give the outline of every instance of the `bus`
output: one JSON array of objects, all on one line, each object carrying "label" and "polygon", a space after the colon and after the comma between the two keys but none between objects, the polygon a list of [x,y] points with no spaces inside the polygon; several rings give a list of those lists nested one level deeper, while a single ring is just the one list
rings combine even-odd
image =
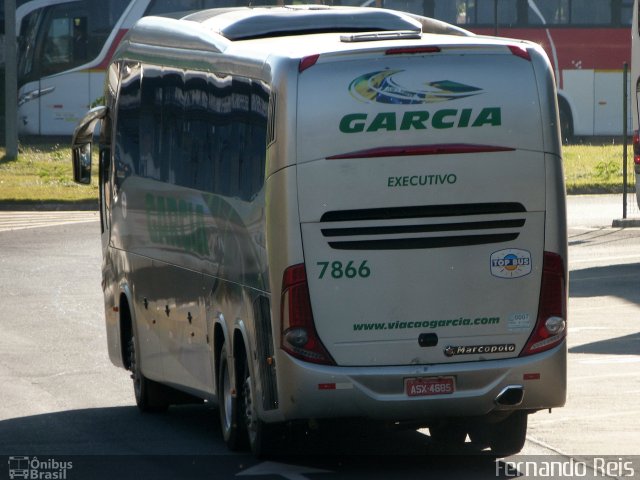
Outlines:
[{"label": "bus", "polygon": [[101,96],[106,68],[113,53],[125,33],[141,16],[163,14],[175,11],[182,11],[249,3],[229,0],[34,0],[19,6],[16,11],[18,42],[18,132],[22,135],[71,135],[76,124],[83,116],[87,109]]},{"label": "bus", "polygon": [[224,439],[231,450],[248,445],[257,456],[277,444],[283,425],[357,417],[369,421],[428,427],[433,441],[453,450],[462,448],[468,435],[478,448],[490,447],[495,456],[517,453],[525,443],[528,415],[564,405],[566,396],[567,248],[565,197],[558,110],[552,66],[542,48],[531,42],[483,37],[429,18],[376,8],[328,7],[317,5],[204,10],[181,18],[144,17],[121,42],[108,68],[104,104],[89,111],[75,130],[71,145],[75,181],[91,183],[91,154],[95,128],[99,125],[98,174],[103,260],[103,288],[108,349],[111,362],[131,372],[136,402],[141,411],[161,411],[176,403],[205,400],[217,405]]},{"label": "bus", "polygon": [[557,83],[563,138],[567,140],[574,136],[623,135],[623,63],[630,63],[631,55],[629,42],[633,1],[629,0],[379,0],[382,5],[409,11],[455,24],[476,33],[530,40],[543,46],[553,65]]}]

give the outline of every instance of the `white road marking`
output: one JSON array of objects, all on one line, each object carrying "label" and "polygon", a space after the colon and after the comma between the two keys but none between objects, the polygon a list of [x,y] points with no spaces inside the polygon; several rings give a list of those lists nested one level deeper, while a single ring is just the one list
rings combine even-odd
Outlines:
[{"label": "white road marking", "polygon": [[[602,419],[620,417],[630,417],[635,418],[640,414],[640,410],[618,410],[613,412],[609,412],[601,414],[590,414],[587,416],[582,415],[584,414],[577,413],[573,415],[553,415],[553,418],[547,419],[536,419],[535,424],[536,426],[552,424],[557,424],[561,422],[569,422],[573,423],[577,421],[586,421],[591,424],[594,419]],[[528,435],[526,439],[532,439]]]},{"label": "white road marking", "polygon": [[640,363],[640,359],[636,356],[604,356],[592,359],[580,360],[578,363],[588,365],[600,365],[619,364]]},{"label": "white road marking", "polygon": [[27,212],[5,211],[0,211],[0,232],[27,229],[57,226],[69,224],[93,222],[100,219],[98,211],[31,211]]}]

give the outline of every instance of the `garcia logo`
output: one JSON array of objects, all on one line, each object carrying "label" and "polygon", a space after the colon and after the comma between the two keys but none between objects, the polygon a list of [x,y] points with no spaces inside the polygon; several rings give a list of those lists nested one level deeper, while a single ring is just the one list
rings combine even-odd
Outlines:
[{"label": "garcia logo", "polygon": [[[425,83],[421,82],[416,85],[401,85],[397,79],[405,71],[388,69],[373,72],[362,75],[353,80],[348,89],[354,98],[367,103],[374,102],[388,104],[424,104],[442,102],[476,95],[482,93],[482,89],[449,80],[444,80]],[[418,80],[412,75],[407,75],[402,79],[409,84]]]},{"label": "garcia logo", "polygon": [[[483,93],[482,89],[449,80],[430,82],[424,82],[409,72],[402,77],[403,70],[388,70],[366,73],[354,79],[349,86],[349,92],[356,99],[365,103],[372,103],[398,105],[418,105],[438,103],[469,97]],[[436,110],[414,110],[416,111],[366,113],[362,112],[346,114],[340,119],[339,130],[343,133],[357,133],[366,132],[424,130],[431,128],[441,129],[492,126],[502,126],[502,112],[500,107],[493,106],[481,108],[444,108]],[[405,85],[401,85],[396,79],[400,75]]]},{"label": "garcia logo", "polygon": [[511,353],[515,352],[516,348],[515,344],[497,344],[495,345],[486,345],[464,346],[447,346],[444,350],[444,354],[449,357],[460,355],[483,354]]},{"label": "garcia logo", "polygon": [[491,274],[496,277],[509,279],[522,277],[528,275],[532,270],[531,253],[525,250],[515,249],[505,249],[492,253],[490,260],[490,266]]}]

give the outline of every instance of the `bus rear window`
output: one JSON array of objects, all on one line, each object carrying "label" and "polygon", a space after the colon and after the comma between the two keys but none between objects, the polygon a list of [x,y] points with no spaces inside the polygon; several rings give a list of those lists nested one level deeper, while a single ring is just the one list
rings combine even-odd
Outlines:
[{"label": "bus rear window", "polygon": [[[630,24],[632,0],[432,0],[425,2],[424,12],[418,11],[412,12],[436,18],[450,23],[466,26],[491,26],[496,24],[496,9],[499,25],[521,26],[528,25],[535,26],[552,25],[556,26],[573,25],[614,25],[621,26]],[[384,7],[409,10],[401,6],[406,0],[384,0]]]}]

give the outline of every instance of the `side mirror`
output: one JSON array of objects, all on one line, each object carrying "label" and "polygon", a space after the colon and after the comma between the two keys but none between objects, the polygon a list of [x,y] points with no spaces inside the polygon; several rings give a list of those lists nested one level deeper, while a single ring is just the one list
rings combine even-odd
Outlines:
[{"label": "side mirror", "polygon": [[78,124],[73,134],[71,147],[72,151],[72,158],[74,177],[74,181],[81,184],[90,184],[91,180],[91,160],[93,133],[96,124],[107,116],[109,110],[104,106],[99,106],[90,110]]},{"label": "side mirror", "polygon": [[91,184],[91,165],[92,143],[87,143],[75,147],[72,149],[74,181],[81,184]]}]

